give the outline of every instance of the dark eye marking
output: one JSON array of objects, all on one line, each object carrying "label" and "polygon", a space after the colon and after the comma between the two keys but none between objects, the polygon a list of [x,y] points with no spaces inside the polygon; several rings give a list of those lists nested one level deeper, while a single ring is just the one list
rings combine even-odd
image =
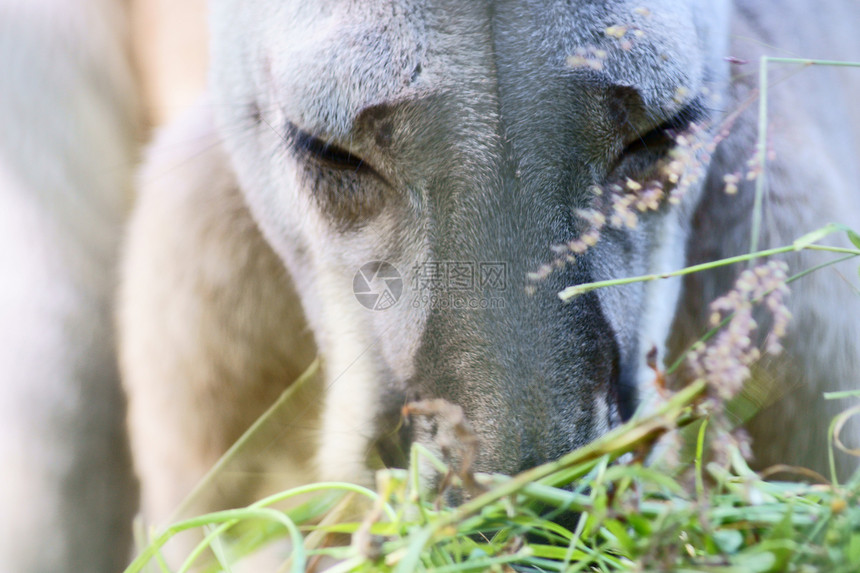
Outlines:
[{"label": "dark eye marking", "polygon": [[289,141],[296,152],[309,157],[320,164],[335,170],[359,172],[369,172],[373,170],[363,159],[340,147],[300,129],[292,123],[288,123],[286,128]]},{"label": "dark eye marking", "polygon": [[698,99],[696,99],[682,108],[672,117],[655,128],[639,136],[628,144],[621,153],[621,158],[640,152],[647,152],[658,153],[666,150],[674,145],[676,137],[688,129],[691,125],[704,119],[707,114],[706,109]]}]

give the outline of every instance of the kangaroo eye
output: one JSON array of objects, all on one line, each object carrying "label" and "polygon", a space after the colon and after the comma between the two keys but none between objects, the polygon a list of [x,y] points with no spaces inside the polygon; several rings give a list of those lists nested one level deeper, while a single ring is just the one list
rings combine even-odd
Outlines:
[{"label": "kangaroo eye", "polygon": [[705,110],[697,99],[683,108],[674,116],[650,131],[629,142],[622,152],[621,157],[642,152],[647,152],[661,154],[674,145],[676,137],[690,127],[690,125],[702,119],[705,115]]},{"label": "kangaroo eye", "polygon": [[338,170],[359,172],[370,169],[363,159],[340,147],[302,130],[291,124],[287,126],[294,148],[300,153],[310,157],[315,161],[327,167]]}]

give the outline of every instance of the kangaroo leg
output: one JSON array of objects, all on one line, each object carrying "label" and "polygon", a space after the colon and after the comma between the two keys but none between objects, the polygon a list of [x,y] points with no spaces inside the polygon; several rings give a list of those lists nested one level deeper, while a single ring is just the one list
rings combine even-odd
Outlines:
[{"label": "kangaroo leg", "polygon": [[111,310],[117,249],[129,200],[140,125],[129,51],[125,4],[114,0],[81,0],[69,2],[2,0],[0,4],[0,126],[0,376],[0,569],[17,572],[114,572],[122,569],[129,556],[136,491],[124,427],[124,407],[115,360]]},{"label": "kangaroo leg", "polygon": [[[151,525],[167,525],[185,498],[210,467],[307,366],[316,351],[285,268],[265,242],[245,206],[226,158],[213,131],[205,103],[160,134],[151,148],[139,180],[140,196],[131,221],[125,253],[120,300],[121,363],[124,383],[129,397],[129,420],[135,463],[141,482],[143,515]],[[185,509],[187,515],[251,502],[243,493],[258,493],[310,481],[315,444],[314,429],[320,389],[310,384],[279,417],[280,425],[256,451],[246,453]]]}]

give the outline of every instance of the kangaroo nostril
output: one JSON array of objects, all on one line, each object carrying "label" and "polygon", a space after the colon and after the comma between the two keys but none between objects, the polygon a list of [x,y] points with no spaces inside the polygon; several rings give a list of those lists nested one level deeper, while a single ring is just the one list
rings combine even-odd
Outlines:
[{"label": "kangaroo nostril", "polygon": [[612,392],[613,392],[618,413],[622,422],[629,420],[632,416],[637,406],[638,396],[637,388],[638,370],[636,362],[628,359],[629,360],[616,360],[613,369]]},{"label": "kangaroo nostril", "polygon": [[616,424],[625,422],[632,417],[638,405],[638,386],[639,366],[636,352],[623,352],[624,346],[619,342],[617,333],[612,336],[610,356],[609,394],[608,399],[611,412],[610,417],[610,427]]}]

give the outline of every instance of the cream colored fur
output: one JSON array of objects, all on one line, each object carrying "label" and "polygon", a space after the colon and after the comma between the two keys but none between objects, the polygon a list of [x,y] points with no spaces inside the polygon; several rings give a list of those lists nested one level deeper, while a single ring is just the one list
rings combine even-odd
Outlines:
[{"label": "cream colored fur", "polygon": [[[205,103],[198,110],[159,134],[139,178],[139,196],[126,247],[123,287],[120,294],[123,378],[129,401],[129,420],[137,470],[143,484],[141,510],[153,524],[164,524],[196,484],[225,451],[308,365],[315,351],[284,267],[265,243],[245,207],[216,136],[212,133]],[[245,452],[241,463],[229,470],[187,509],[192,513],[250,503],[256,496],[272,493],[287,484],[299,485],[312,479],[310,463],[315,451],[319,391],[311,385],[284,413],[280,429],[260,451]]]}]

